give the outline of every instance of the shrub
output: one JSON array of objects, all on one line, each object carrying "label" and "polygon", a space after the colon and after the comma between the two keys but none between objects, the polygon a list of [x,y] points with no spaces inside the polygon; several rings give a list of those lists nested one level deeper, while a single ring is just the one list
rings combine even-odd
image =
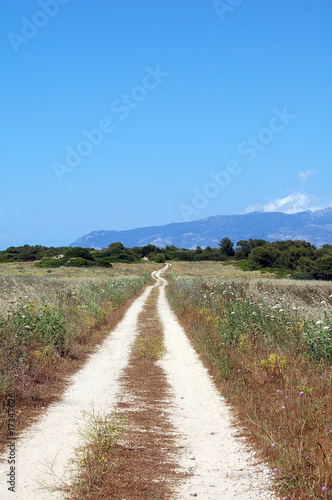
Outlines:
[{"label": "shrub", "polygon": [[78,257],[76,258],[71,259],[65,264],[68,266],[82,267],[93,266],[94,264],[95,263],[90,260],[85,259],[85,258]]},{"label": "shrub", "polygon": [[79,247],[73,247],[65,251],[64,257],[68,262],[68,259],[73,258],[80,258],[92,261],[93,259],[94,261],[93,257],[88,249]]},{"label": "shrub", "polygon": [[42,267],[40,268],[47,267],[52,267],[54,268],[58,267],[63,266],[66,264],[66,260],[64,259],[46,258],[44,258],[40,261],[35,263],[35,267]]}]

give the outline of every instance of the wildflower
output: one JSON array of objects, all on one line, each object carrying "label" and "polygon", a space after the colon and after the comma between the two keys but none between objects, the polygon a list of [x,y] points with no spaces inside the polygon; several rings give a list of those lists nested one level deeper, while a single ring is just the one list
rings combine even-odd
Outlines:
[{"label": "wildflower", "polygon": [[325,326],[324,325],[323,330],[329,330],[329,326]]},{"label": "wildflower", "polygon": [[327,491],[327,487],[325,486],[323,486],[322,489],[323,492]]},{"label": "wildflower", "polygon": [[304,393],[304,391],[300,391],[300,393],[298,394],[303,395]]},{"label": "wildflower", "polygon": [[311,458],[308,456],[306,456],[305,459],[308,460]]},{"label": "wildflower", "polygon": [[280,390],[276,390],[276,393],[280,393],[281,391]]},{"label": "wildflower", "polygon": [[26,315],[22,315],[22,318],[26,318]]},{"label": "wildflower", "polygon": [[284,406],[282,406],[282,409],[286,409],[286,407]]},{"label": "wildflower", "polygon": [[276,445],[276,443],[273,443],[272,442],[271,447],[275,447]]},{"label": "wildflower", "polygon": [[319,303],[324,304],[326,304],[326,302],[327,301],[323,300]]},{"label": "wildflower", "polygon": [[291,308],[293,309],[291,310],[297,310],[297,307],[295,306]]},{"label": "wildflower", "polygon": [[25,328],[30,329],[30,326],[26,325]]},{"label": "wildflower", "polygon": [[320,320],[316,322],[316,325],[320,325],[323,324],[323,321]]},{"label": "wildflower", "polygon": [[275,467],[273,470],[273,472],[277,472],[278,470],[279,469]]},{"label": "wildflower", "polygon": [[253,312],[252,315],[257,316],[257,313],[255,312]]},{"label": "wildflower", "polygon": [[234,312],[233,310],[231,313],[232,315],[236,313]]},{"label": "wildflower", "polygon": [[283,309],[279,309],[279,312],[283,312],[285,310]]}]

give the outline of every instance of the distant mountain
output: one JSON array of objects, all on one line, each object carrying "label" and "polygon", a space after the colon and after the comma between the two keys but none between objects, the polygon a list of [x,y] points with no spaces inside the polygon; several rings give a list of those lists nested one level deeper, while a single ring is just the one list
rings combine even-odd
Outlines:
[{"label": "distant mountain", "polygon": [[191,222],[175,223],[159,226],[147,227],[121,231],[95,231],[83,236],[70,245],[88,248],[102,249],[114,242],[121,242],[127,247],[142,246],[153,244],[159,247],[164,247],[168,245],[174,245],[179,248],[192,249],[199,245],[203,248],[207,246],[216,247],[222,238],[227,237],[236,242],[242,239],[256,239],[260,238],[268,241],[287,240],[305,240],[320,248],[324,244],[332,244],[332,207],[316,211],[309,211],[293,214],[287,214],[280,212],[272,212],[266,213],[254,212],[243,215],[214,216]]}]

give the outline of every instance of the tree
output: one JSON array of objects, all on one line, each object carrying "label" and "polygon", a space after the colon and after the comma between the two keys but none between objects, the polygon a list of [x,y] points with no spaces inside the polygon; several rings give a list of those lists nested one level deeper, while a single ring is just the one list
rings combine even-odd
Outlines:
[{"label": "tree", "polygon": [[274,267],[274,265],[280,255],[280,252],[274,248],[272,244],[268,244],[266,245],[257,247],[252,250],[249,256],[248,261],[250,265],[251,269],[256,269]]},{"label": "tree", "polygon": [[226,237],[222,239],[219,244],[220,250],[221,255],[224,256],[229,257],[233,257],[235,253],[234,250],[233,245],[235,244],[227,237]]}]

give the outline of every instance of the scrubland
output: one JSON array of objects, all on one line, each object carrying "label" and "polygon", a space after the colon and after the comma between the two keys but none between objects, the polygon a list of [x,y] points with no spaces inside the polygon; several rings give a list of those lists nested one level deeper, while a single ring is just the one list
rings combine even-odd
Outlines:
[{"label": "scrubland", "polygon": [[271,276],[243,272],[230,266],[219,263],[179,263],[174,263],[167,276],[169,281],[168,298],[186,331],[213,375],[222,393],[234,410],[242,433],[269,463],[278,488],[283,497],[290,499],[332,499],[332,402],[331,398],[332,380],[332,332],[331,328],[332,308],[332,282],[304,281],[300,282],[284,279],[275,279]]},{"label": "scrubland", "polygon": [[[289,499],[332,499],[332,326],[332,282],[276,279],[273,274],[246,272],[229,264],[218,262],[173,262],[167,274],[167,296],[174,310],[226,400],[233,410],[239,431],[263,460],[267,461],[281,497]],[[140,264],[114,264],[112,269],[84,268],[35,269],[28,263],[0,264],[0,413],[1,444],[7,441],[6,412],[7,395],[14,392],[16,396],[18,433],[44,407],[60,395],[68,376],[81,366],[87,356],[119,320],[132,299],[150,279],[150,273],[161,265],[147,262]]]}]

